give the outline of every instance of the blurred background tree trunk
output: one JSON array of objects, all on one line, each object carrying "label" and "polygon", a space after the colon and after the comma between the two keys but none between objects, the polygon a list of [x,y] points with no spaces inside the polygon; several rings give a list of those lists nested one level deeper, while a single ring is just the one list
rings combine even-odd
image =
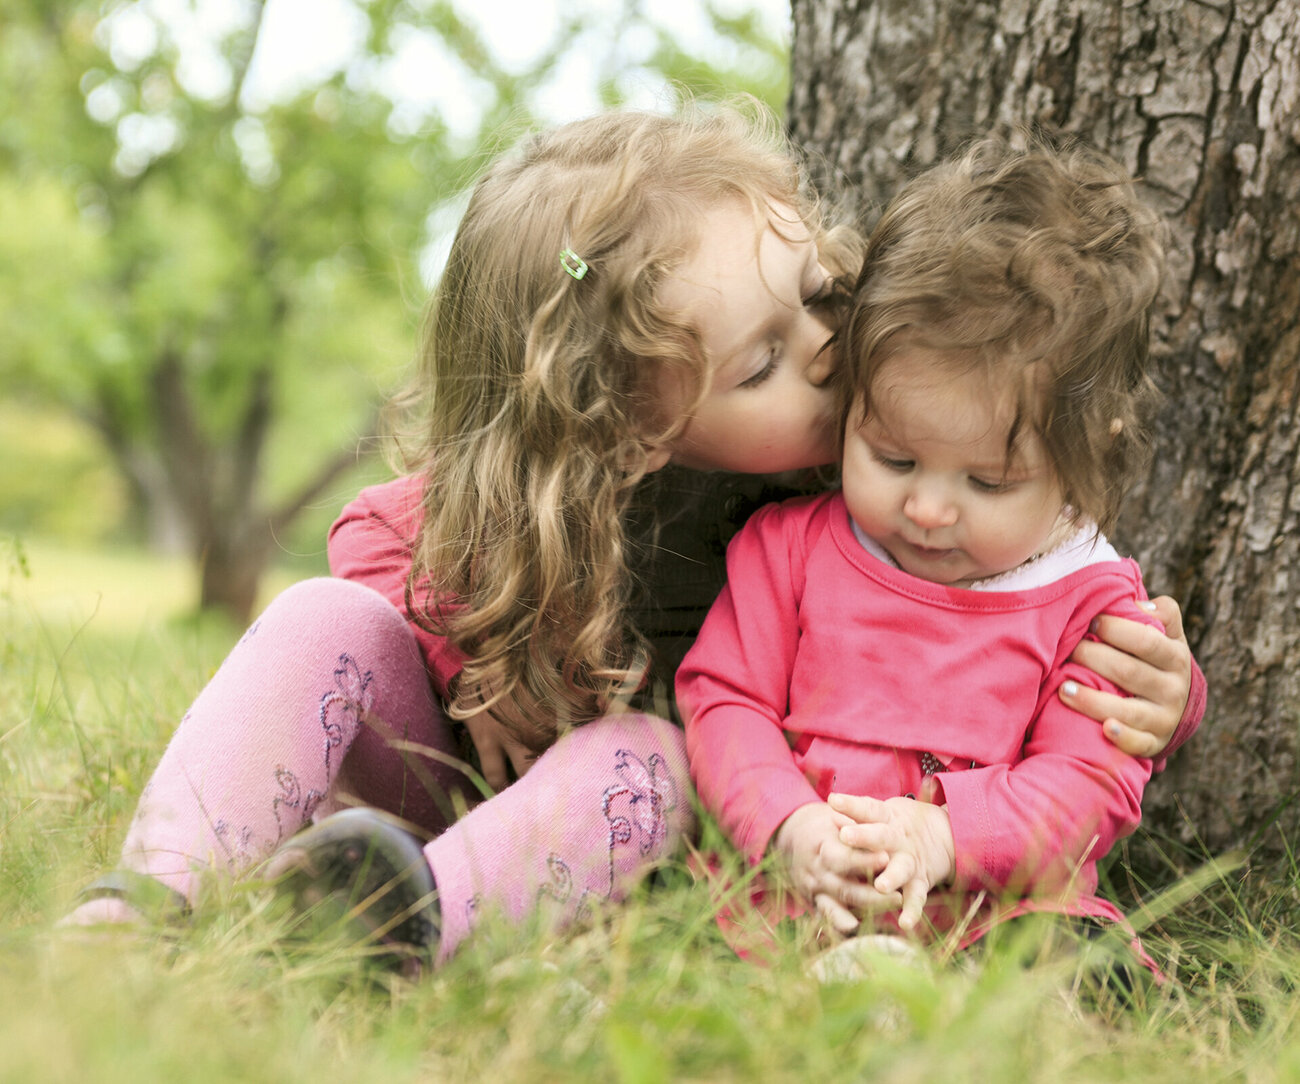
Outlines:
[{"label": "blurred background tree trunk", "polygon": [[916,3],[795,0],[791,124],[795,139],[812,152],[822,188],[842,194],[866,224],[902,181],[974,135],[1029,125],[1078,136],[1110,152],[1144,180],[1145,196],[1163,212],[1171,231],[1169,271],[1152,328],[1166,400],[1158,420],[1156,460],[1127,506],[1116,540],[1141,561],[1152,593],[1169,593],[1180,599],[1192,646],[1209,679],[1210,709],[1199,734],[1150,787],[1145,807],[1154,832],[1218,851],[1262,841],[1268,849],[1300,840],[1297,759],[1300,695],[1300,555],[1300,428],[1296,423],[1300,337],[1300,2],[1186,4],[1172,0],[1041,0],[922,0]]}]

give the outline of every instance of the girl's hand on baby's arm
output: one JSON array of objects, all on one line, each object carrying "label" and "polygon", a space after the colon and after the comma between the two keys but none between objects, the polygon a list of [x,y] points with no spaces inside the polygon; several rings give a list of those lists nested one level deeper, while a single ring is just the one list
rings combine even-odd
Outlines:
[{"label": "girl's hand on baby's arm", "polygon": [[782,824],[773,837],[772,846],[784,862],[796,891],[814,904],[817,910],[839,932],[846,935],[855,932],[860,924],[859,913],[899,906],[901,899],[898,893],[881,894],[870,882],[886,864],[888,856],[845,845],[840,838],[840,830],[852,822],[823,802],[814,802],[796,809]]},{"label": "girl's hand on baby's arm", "polygon": [[1165,626],[1165,634],[1147,624],[1111,615],[1100,615],[1094,628],[1102,642],[1085,639],[1076,648],[1070,659],[1126,691],[1129,697],[1103,692],[1070,681],[1061,685],[1062,700],[1077,711],[1102,723],[1106,737],[1129,755],[1156,757],[1168,746],[1186,707],[1191,687],[1191,653],[1183,630],[1181,612],[1173,598],[1162,596],[1141,605],[1151,611]]},{"label": "girl's hand on baby's arm", "polygon": [[883,852],[888,855],[887,863],[875,879],[874,886],[882,895],[901,893],[900,928],[909,932],[919,922],[930,889],[952,878],[955,864],[955,845],[946,807],[901,797],[881,801],[870,797],[832,794],[827,802],[834,811],[851,818],[851,822],[840,830],[840,841],[868,852]]}]

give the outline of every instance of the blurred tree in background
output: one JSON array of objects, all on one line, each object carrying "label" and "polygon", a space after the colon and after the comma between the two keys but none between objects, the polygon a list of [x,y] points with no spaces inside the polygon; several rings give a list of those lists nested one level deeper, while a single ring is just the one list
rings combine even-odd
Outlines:
[{"label": "blurred tree in background", "polygon": [[[136,536],[157,548],[187,548],[201,568],[199,604],[248,618],[260,577],[296,518],[327,497],[336,508],[341,476],[375,448],[376,408],[406,368],[441,237],[454,226],[462,193],[486,159],[546,119],[545,97],[578,57],[594,62],[595,105],[621,105],[647,83],[674,81],[696,96],[746,90],[779,108],[786,94],[786,50],[753,14],[734,18],[706,5],[700,14],[724,46],[702,60],[633,3],[625,3],[600,27],[571,15],[523,66],[498,59],[474,24],[451,3],[387,0],[350,4],[357,44],[345,61],[270,96],[256,91],[259,52],[275,3],[142,0],[132,3],[0,0],[0,380],[10,401],[6,429],[19,429],[28,410],[56,407],[90,428],[125,493],[125,518]],[[467,128],[422,94],[421,86],[458,87],[477,103]],[[89,495],[45,493],[42,499],[75,502]]]}]

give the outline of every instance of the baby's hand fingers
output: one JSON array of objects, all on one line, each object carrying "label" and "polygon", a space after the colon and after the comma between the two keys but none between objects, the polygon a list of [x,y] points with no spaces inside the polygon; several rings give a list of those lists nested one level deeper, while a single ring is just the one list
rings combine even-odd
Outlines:
[{"label": "baby's hand fingers", "polygon": [[847,880],[841,884],[837,892],[839,903],[859,915],[898,910],[904,903],[902,894],[895,892],[882,892],[872,884]]},{"label": "baby's hand fingers", "polygon": [[928,888],[923,880],[915,878],[902,887],[902,907],[898,921],[900,929],[907,931],[912,931],[923,916],[923,909],[928,896]]},{"label": "baby's hand fingers", "polygon": [[823,846],[821,854],[823,864],[826,870],[842,879],[870,882],[884,869],[890,859],[888,853],[882,850],[866,849],[845,844],[843,839],[829,842]]},{"label": "baby's hand fingers", "polygon": [[857,823],[839,828],[839,842],[849,847],[868,853],[881,853],[890,854],[901,845],[900,833],[892,825],[879,823]]},{"label": "baby's hand fingers", "polygon": [[916,878],[919,872],[919,864],[915,856],[909,852],[893,853],[886,867],[875,879],[874,886],[880,893],[897,893],[901,891],[905,893],[907,885]]},{"label": "baby's hand fingers", "polygon": [[831,793],[826,800],[833,810],[861,823],[868,823],[886,820],[888,816],[888,808],[884,802],[869,796]]},{"label": "baby's hand fingers", "polygon": [[818,913],[838,932],[845,935],[853,934],[859,927],[860,921],[838,901],[828,894],[820,893],[814,897],[815,907]]}]

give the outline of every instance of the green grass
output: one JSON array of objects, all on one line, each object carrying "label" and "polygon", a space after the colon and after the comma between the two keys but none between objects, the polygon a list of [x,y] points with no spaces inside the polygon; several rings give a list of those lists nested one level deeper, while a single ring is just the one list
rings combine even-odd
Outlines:
[{"label": "green grass", "polygon": [[[291,944],[263,892],[228,885],[189,928],[170,934],[89,940],[53,929],[82,883],[112,863],[141,789],[186,704],[218,665],[239,630],[167,617],[187,600],[182,580],[170,598],[144,602],[150,588],[171,582],[156,564],[122,555],[106,558],[30,546],[25,574],[0,551],[0,836],[0,1081],[533,1081],[850,1081],[1300,1081],[1300,875],[1295,861],[1232,862],[1168,878],[1148,892],[1147,945],[1177,979],[1128,1010],[1068,996],[1076,971],[1070,959],[1022,966],[1017,944],[999,944],[977,961],[886,967],[865,981],[821,987],[806,975],[809,930],[793,930],[770,968],[738,961],[717,934],[706,891],[679,864],[666,871],[661,884],[589,928],[560,937],[497,930],[418,985],[367,976],[355,951],[335,943]],[[70,590],[55,590],[56,569],[76,566]]]}]

